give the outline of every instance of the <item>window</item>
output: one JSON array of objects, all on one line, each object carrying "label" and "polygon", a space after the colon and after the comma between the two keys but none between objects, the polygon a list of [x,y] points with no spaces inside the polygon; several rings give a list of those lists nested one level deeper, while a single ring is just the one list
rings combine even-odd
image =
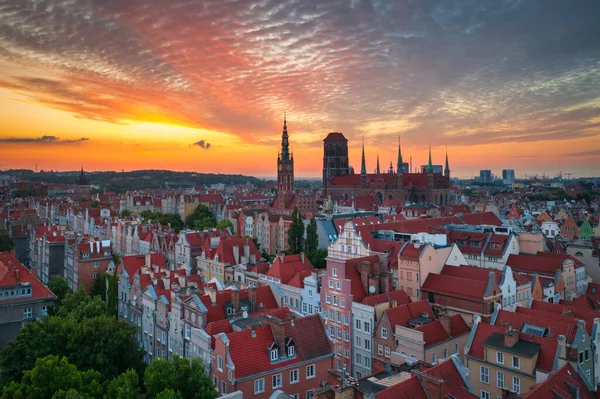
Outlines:
[{"label": "window", "polygon": [[381,331],[381,337],[382,339],[386,339],[388,338],[387,334],[387,330],[386,328],[382,328]]},{"label": "window", "polygon": [[259,394],[264,392],[264,378],[262,378],[254,381],[254,394]]},{"label": "window", "polygon": [[480,369],[480,381],[484,383],[489,384],[489,368],[481,366]]},{"label": "window", "polygon": [[97,279],[98,278],[98,274],[99,273],[95,272],[93,274],[93,279]]},{"label": "window", "polygon": [[24,309],[23,310],[23,318],[26,319],[32,318],[32,309],[30,308],[26,308]]},{"label": "window", "polygon": [[272,349],[270,353],[270,357],[271,361],[276,361],[278,358],[278,349]]},{"label": "window", "polygon": [[337,323],[340,323],[341,325],[342,321],[342,314],[339,312],[337,312]]},{"label": "window", "polygon": [[290,384],[293,384],[299,382],[299,376],[298,369],[295,369],[290,371]]},{"label": "window", "polygon": [[213,376],[213,381],[215,388],[215,389],[218,393],[219,382],[218,384],[219,381],[217,376]]},{"label": "window", "polygon": [[306,377],[307,379],[314,378],[315,376],[315,365],[310,365],[306,367]]},{"label": "window", "polygon": [[168,349],[171,353],[172,351],[172,338],[173,337],[169,336],[168,341]]},{"label": "window", "polygon": [[282,386],[282,376],[281,374],[277,374],[272,376],[272,384],[273,390]]},{"label": "window", "polygon": [[436,359],[437,361],[436,355],[434,352],[432,355],[432,364],[436,364]]},{"label": "window", "polygon": [[224,394],[228,392],[226,392],[227,390],[227,385],[225,381],[222,381],[221,384],[221,393]]},{"label": "window", "polygon": [[349,317],[346,313],[344,316],[344,325],[349,325]]},{"label": "window", "polygon": [[497,374],[497,384],[498,388],[504,388],[504,373],[498,371]]},{"label": "window", "polygon": [[338,305],[338,297],[339,296],[335,295],[333,297],[333,305],[336,306]]},{"label": "window", "polygon": [[412,272],[407,272],[407,281],[412,281]]},{"label": "window", "polygon": [[520,394],[520,378],[515,376],[513,376],[513,382],[512,391],[518,394],[519,392]]},{"label": "window", "polygon": [[337,281],[336,284],[336,290],[341,290],[341,282]]},{"label": "window", "polygon": [[378,353],[379,355],[383,355],[383,347],[380,343],[378,346]]},{"label": "window", "polygon": [[218,356],[217,359],[217,367],[218,371],[223,371],[223,358],[220,356]]},{"label": "window", "polygon": [[349,340],[349,333],[348,331],[344,331],[344,339],[347,343]]},{"label": "window", "polygon": [[311,389],[312,390],[307,390],[306,393],[306,399],[312,399],[313,397],[313,390]]},{"label": "window", "polygon": [[444,359],[448,357],[448,350],[446,347],[443,351],[443,357]]},{"label": "window", "polygon": [[345,301],[344,297],[340,297],[340,307],[344,308],[345,306]]},{"label": "window", "polygon": [[288,357],[296,356],[295,355],[295,348],[292,344],[292,346],[289,346],[287,351],[288,355]]},{"label": "window", "polygon": [[346,358],[350,358],[350,352],[348,348],[344,348],[344,357]]},{"label": "window", "polygon": [[490,399],[490,393],[485,391],[481,390],[480,399]]},{"label": "window", "polygon": [[338,275],[337,270],[336,268],[332,268],[332,275],[335,277],[339,276]]},{"label": "window", "polygon": [[370,350],[371,349],[370,347],[371,341],[367,339],[364,339],[364,347],[366,350]]},{"label": "window", "polygon": [[326,294],[326,303],[329,304],[331,303],[331,296],[330,294]]},{"label": "window", "polygon": [[519,369],[520,367],[520,359],[518,357],[514,357],[513,355],[512,360],[512,364],[513,368],[515,368]]},{"label": "window", "polygon": [[503,353],[497,352],[496,355],[496,359],[497,363],[502,364],[504,364],[504,355]]},{"label": "window", "polygon": [[334,284],[333,280],[329,280],[329,288],[332,289],[334,288]]},{"label": "window", "polygon": [[332,321],[335,321],[335,312],[332,310],[330,310],[330,318],[328,318]]},{"label": "window", "polygon": [[356,329],[360,330],[361,328],[361,321],[360,319],[356,319],[355,321],[355,325]]},{"label": "window", "polygon": [[42,316],[47,316],[48,314],[48,306],[46,305],[45,304],[42,308]]},{"label": "window", "polygon": [[364,366],[366,367],[370,367],[370,364],[371,358],[366,356],[364,358]]},{"label": "window", "polygon": [[390,356],[390,349],[389,347],[385,347],[385,357],[389,358]]},{"label": "window", "polygon": [[366,321],[364,323],[364,331],[367,332],[371,333],[370,324],[370,322]]},{"label": "window", "polygon": [[330,326],[330,335],[332,338],[335,334],[335,328],[332,326]]},{"label": "window", "polygon": [[309,297],[313,297],[313,291],[312,290],[308,290],[308,295]]},{"label": "window", "polygon": [[361,347],[361,341],[362,341],[360,337],[359,336],[355,336],[355,346],[359,348]]},{"label": "window", "polygon": [[336,335],[337,339],[341,340],[342,338],[342,332],[341,328],[338,328],[336,332]]}]

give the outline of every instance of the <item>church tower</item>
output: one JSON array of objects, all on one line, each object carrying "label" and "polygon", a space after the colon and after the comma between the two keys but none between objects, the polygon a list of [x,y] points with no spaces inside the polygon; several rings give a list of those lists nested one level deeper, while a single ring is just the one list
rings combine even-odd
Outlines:
[{"label": "church tower", "polygon": [[281,145],[281,151],[278,156],[277,163],[278,172],[277,187],[279,193],[294,192],[294,167],[293,154],[290,156],[289,145],[289,139],[287,129],[286,116],[284,112],[284,121]]}]

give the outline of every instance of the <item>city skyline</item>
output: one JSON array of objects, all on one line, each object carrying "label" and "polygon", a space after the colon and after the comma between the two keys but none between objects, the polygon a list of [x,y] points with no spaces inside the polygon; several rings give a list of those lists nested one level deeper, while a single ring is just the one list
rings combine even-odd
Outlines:
[{"label": "city skyline", "polygon": [[600,28],[595,20],[600,4],[590,0],[572,4],[542,1],[438,2],[421,3],[399,2],[333,1],[313,4],[294,1],[194,2],[181,0],[140,5],[115,1],[77,3],[20,1],[0,7],[0,170],[19,168],[53,170],[126,170],[155,169],[274,176],[285,109],[297,177],[319,178],[323,153],[322,139],[331,131],[342,131],[349,141],[350,166],[359,171],[362,137],[365,141],[368,170],[373,171],[378,153],[383,170],[396,160],[397,136],[401,134],[404,162],[413,159],[413,167],[427,163],[428,145],[431,141],[434,164],[443,164],[447,144],[452,175],[465,178],[477,176],[480,169],[491,169],[495,175],[503,169],[514,169],[516,176],[568,173],[573,177],[598,175],[600,159],[600,49]]}]

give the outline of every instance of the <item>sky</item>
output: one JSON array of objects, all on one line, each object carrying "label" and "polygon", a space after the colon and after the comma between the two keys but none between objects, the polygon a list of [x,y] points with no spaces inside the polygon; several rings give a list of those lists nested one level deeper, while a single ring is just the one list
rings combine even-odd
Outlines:
[{"label": "sky", "polygon": [[571,174],[573,178],[600,174],[600,0],[330,0],[239,0],[0,0],[0,170],[19,168],[53,170],[121,170],[154,169],[274,176],[285,110],[297,177],[318,177],[321,173],[324,137],[331,131],[341,131],[349,139],[350,163],[359,171],[361,144],[364,138],[368,170],[373,170],[378,153],[383,168],[396,159],[399,135],[404,159],[425,165],[430,142],[434,164],[443,164],[447,146],[453,176],[470,177],[487,168],[500,175],[502,169],[514,169],[517,176]]}]

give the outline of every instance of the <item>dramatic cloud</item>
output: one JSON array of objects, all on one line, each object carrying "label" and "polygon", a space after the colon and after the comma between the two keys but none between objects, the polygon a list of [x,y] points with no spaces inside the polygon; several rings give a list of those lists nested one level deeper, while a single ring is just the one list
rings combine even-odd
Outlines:
[{"label": "dramatic cloud", "polygon": [[600,149],[597,149],[595,150],[581,152],[578,152],[566,154],[566,156],[573,157],[596,157],[600,156]]},{"label": "dramatic cloud", "polygon": [[28,143],[51,144],[75,144],[87,141],[90,139],[83,137],[82,138],[73,140],[62,140],[56,136],[46,135],[41,137],[37,138],[12,137],[6,138],[0,138],[0,142],[7,143]]},{"label": "dramatic cloud", "polygon": [[[600,84],[600,1],[592,0],[553,2],[546,0],[465,0],[459,1],[357,0],[353,1],[249,0],[181,0],[142,2],[115,0],[66,1],[22,0],[0,4],[0,61],[23,66],[23,74],[0,72],[0,86],[50,107],[66,111],[83,118],[119,123],[148,120],[201,128],[235,135],[247,143],[269,144],[280,129],[280,114],[287,108],[293,140],[306,146],[318,146],[327,131],[340,130],[355,141],[362,135],[383,145],[402,132],[405,142],[463,145],[477,145],[492,142],[529,142],[577,139],[599,136]],[[29,78],[32,69],[47,71],[48,77]]]},{"label": "dramatic cloud", "polygon": [[201,140],[192,144],[191,146],[197,146],[204,149],[210,149],[211,145],[212,144],[204,141],[206,140]]}]

